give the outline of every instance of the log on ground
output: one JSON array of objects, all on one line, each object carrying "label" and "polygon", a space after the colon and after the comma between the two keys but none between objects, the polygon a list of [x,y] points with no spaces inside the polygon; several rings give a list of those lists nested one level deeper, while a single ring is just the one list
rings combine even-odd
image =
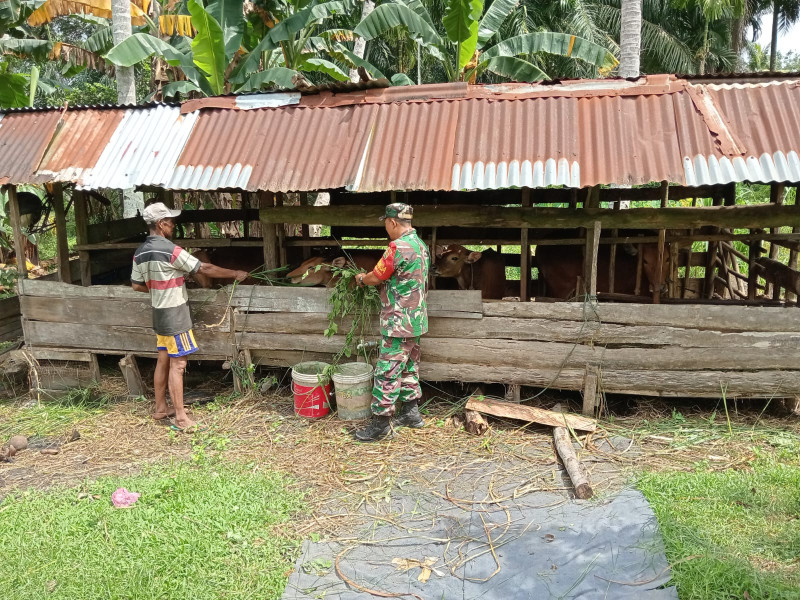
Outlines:
[{"label": "log on ground", "polygon": [[596,428],[596,420],[575,415],[557,412],[519,404],[493,400],[485,398],[481,400],[471,398],[466,405],[466,409],[496,416],[537,423],[553,427],[564,426],[579,430],[593,432]]}]

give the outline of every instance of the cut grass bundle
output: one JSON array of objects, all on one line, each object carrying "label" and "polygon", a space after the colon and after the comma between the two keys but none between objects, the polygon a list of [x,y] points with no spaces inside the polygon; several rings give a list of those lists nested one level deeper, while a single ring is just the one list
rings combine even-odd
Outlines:
[{"label": "cut grass bundle", "polygon": [[673,581],[677,586],[681,600],[705,600],[715,598],[794,599],[800,598],[800,568],[797,558],[800,553],[800,522],[796,519],[800,508],[800,468],[769,460],[759,460],[747,470],[645,473],[639,480],[638,485],[653,507],[663,534],[668,559],[673,565]]},{"label": "cut grass bundle", "polygon": [[[23,493],[5,498],[0,508],[0,544],[3,548],[3,567],[0,571],[0,586],[9,600],[99,598],[173,599],[196,598],[280,598],[285,584],[284,572],[292,565],[297,543],[274,535],[273,526],[287,522],[302,506],[301,495],[288,489],[285,477],[244,465],[219,463],[211,470],[184,465],[151,467],[144,475],[124,478],[105,478],[77,489]],[[142,494],[131,509],[114,509],[109,496],[119,486]]]}]

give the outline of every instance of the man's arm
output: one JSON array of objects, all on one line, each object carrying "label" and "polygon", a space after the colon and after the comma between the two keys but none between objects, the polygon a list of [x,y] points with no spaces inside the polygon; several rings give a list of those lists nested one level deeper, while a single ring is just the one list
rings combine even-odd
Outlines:
[{"label": "man's arm", "polygon": [[356,276],[356,281],[360,287],[367,286],[374,286],[379,285],[385,281],[381,279],[371,271],[371,272],[364,274],[360,274]]},{"label": "man's arm", "polygon": [[149,292],[149,290],[146,285],[136,282],[132,281],[131,284],[132,289],[138,292],[150,293]]},{"label": "man's arm", "polygon": [[198,272],[203,275],[214,278],[233,278],[240,282],[247,278],[250,274],[248,272],[240,270],[233,270],[224,268],[208,263],[201,263]]}]

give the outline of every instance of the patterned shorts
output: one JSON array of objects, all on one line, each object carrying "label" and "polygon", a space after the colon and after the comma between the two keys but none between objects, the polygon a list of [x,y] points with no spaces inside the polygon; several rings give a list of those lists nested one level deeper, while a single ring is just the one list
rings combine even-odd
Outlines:
[{"label": "patterned shorts", "polygon": [[168,336],[157,335],[157,351],[166,350],[170,357],[181,357],[196,352],[198,349],[192,330],[191,329],[186,332]]}]

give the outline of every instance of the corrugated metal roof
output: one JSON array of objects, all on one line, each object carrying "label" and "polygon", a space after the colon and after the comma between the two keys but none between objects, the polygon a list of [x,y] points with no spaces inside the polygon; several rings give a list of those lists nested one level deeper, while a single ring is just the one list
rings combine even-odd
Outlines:
[{"label": "corrugated metal roof", "polygon": [[11,183],[38,183],[35,172],[54,134],[60,118],[60,111],[50,111],[48,112],[11,114],[2,115],[0,122],[0,184]]},{"label": "corrugated metal roof", "polygon": [[691,185],[754,181],[800,182],[800,79],[754,77],[743,82],[718,78],[688,81],[671,75],[654,75],[637,79],[577,80],[527,84],[514,83],[474,86],[461,83],[382,88],[362,85],[306,93],[286,92],[200,99],[180,105],[0,113],[0,182],[70,181],[87,188],[153,186],[175,189],[305,191],[345,188],[355,191],[490,189],[551,186],[584,187],[600,184],[639,184],[663,180]]}]

